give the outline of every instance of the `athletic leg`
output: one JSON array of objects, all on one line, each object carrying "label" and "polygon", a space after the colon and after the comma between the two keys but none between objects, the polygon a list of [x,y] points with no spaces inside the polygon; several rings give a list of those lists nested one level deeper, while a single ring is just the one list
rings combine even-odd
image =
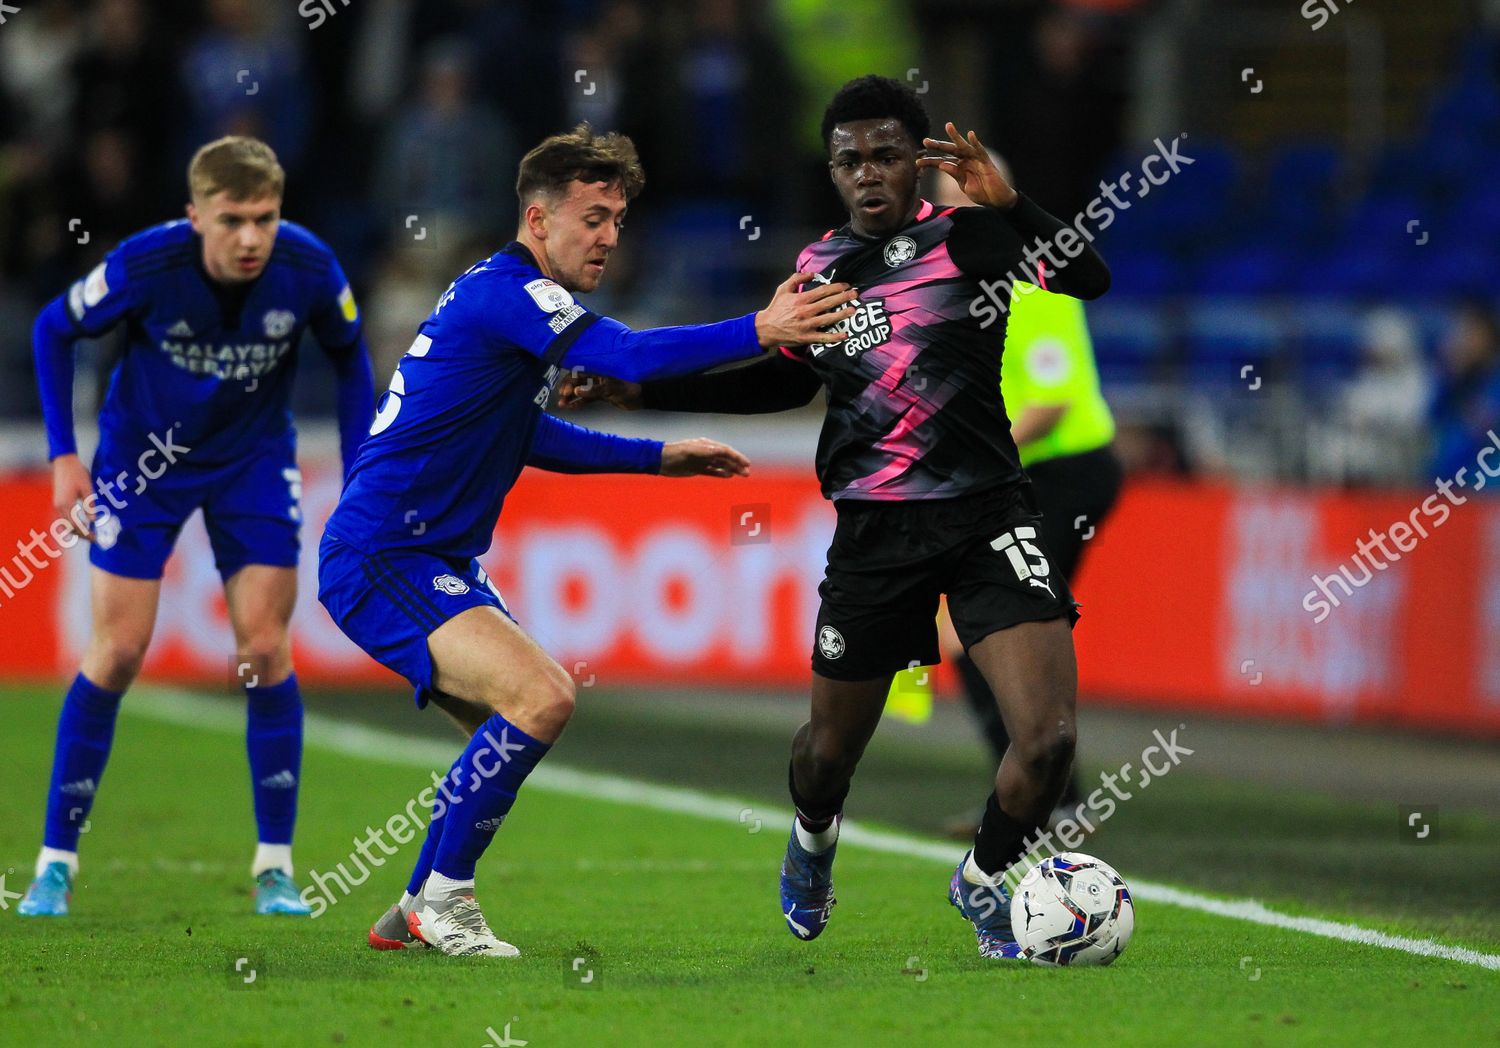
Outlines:
[{"label": "athletic leg", "polygon": [[92,633],[81,667],[65,696],[58,724],[53,767],[48,792],[43,848],[36,865],[36,880],[18,907],[18,913],[31,916],[66,915],[71,884],[78,870],[77,848],[108,760],[121,696],[139,673],[153,630],[160,589],[160,580],[126,578],[93,566],[90,578]]},{"label": "athletic leg", "polygon": [[286,878],[271,876],[265,879],[278,882],[259,888],[256,912],[307,913],[290,881],[294,871],[291,852],[297,810],[303,742],[303,704],[292,667],[289,628],[296,597],[296,569],[252,563],[237,570],[225,582],[226,600],[236,643],[237,677],[245,691],[247,703],[246,744],[258,837],[251,873],[258,880],[277,871]]},{"label": "athletic leg", "polygon": [[[428,637],[433,689],[459,702],[457,719],[476,728],[440,794],[445,803],[431,871],[410,916],[410,930],[430,944],[455,955],[516,956],[520,951],[494,937],[474,901],[474,869],[509,811],[524,780],[559,737],[574,709],[574,680],[496,607],[472,607],[441,624]],[[475,724],[474,706],[489,712],[484,722]]]},{"label": "athletic leg", "polygon": [[892,674],[857,682],[834,680],[814,671],[812,682],[811,717],[794,735],[789,773],[789,787],[796,811],[781,874],[780,888],[782,912],[791,933],[806,941],[815,938],[826,928],[835,899],[831,874],[843,805],[855,770],[878,724],[891,686]]}]

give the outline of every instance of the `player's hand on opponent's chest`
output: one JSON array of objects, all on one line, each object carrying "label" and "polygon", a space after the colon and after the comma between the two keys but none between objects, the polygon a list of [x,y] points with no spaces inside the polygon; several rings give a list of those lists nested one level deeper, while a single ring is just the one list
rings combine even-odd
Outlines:
[{"label": "player's hand on opponent's chest", "polygon": [[798,287],[813,279],[814,274],[799,272],[793,274],[777,288],[769,306],[755,314],[755,326],[758,342],[763,348],[826,344],[841,341],[849,336],[845,333],[828,331],[830,327],[854,315],[856,308],[845,305],[855,299],[857,293],[846,283],[818,284],[806,291],[797,291]]}]

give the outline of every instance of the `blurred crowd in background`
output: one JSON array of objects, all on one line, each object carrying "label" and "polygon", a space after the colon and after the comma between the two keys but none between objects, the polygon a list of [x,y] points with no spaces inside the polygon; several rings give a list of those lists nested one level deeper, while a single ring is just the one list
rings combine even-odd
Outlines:
[{"label": "blurred crowd in background", "polygon": [[[255,133],[272,143],[289,175],[285,212],[334,246],[360,295],[381,386],[447,280],[513,235],[515,165],[533,143],[582,119],[633,136],[648,176],[597,307],[638,325],[714,319],[759,306],[806,242],[841,221],[816,130],[823,104],[844,80],[872,71],[911,81],[938,123],[951,117],[1005,154],[1022,189],[1065,220],[1084,211],[1101,187],[1179,133],[1191,165],[1119,214],[1100,239],[1116,288],[1088,310],[1104,385],[1121,423],[1120,449],[1131,467],[1361,485],[1415,485],[1454,475],[1500,427],[1500,179],[1500,11],[1479,0],[1365,0],[1316,29],[1288,3],[1188,0],[578,0],[502,3],[479,0],[28,0],[0,26],[0,423],[28,423],[38,416],[28,337],[35,312],[130,232],[182,213],[186,162],[197,145],[225,133]],[[92,410],[119,344],[108,338],[82,354],[95,379],[79,383],[80,413]],[[301,384],[299,411],[332,413],[331,376],[311,365]]]}]

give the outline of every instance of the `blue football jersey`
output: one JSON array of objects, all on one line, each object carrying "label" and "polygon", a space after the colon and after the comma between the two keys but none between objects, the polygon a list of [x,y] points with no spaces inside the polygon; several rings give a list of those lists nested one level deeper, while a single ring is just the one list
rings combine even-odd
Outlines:
[{"label": "blue football jersey", "polygon": [[173,441],[191,449],[184,459],[207,465],[222,464],[246,456],[271,439],[286,435],[292,428],[290,401],[299,342],[308,328],[325,348],[351,346],[359,337],[359,313],[344,274],[331,250],[302,226],[282,220],[268,264],[256,280],[244,286],[214,284],[202,267],[201,242],[186,219],[155,226],[127,239],[66,293],[67,313],[78,335],[96,337],[124,322],[129,336],[126,350],[112,377],[100,416],[101,444],[120,449],[149,446],[149,435],[173,429]]},{"label": "blue football jersey", "polygon": [[514,242],[458,277],[443,294],[393,374],[327,529],[332,536],[365,553],[412,547],[468,560],[487,550],[506,495],[527,463],[540,419],[563,368],[573,367],[632,380],[693,371],[758,354],[753,314],[715,324],[634,331],[575,302],[570,292],[542,274],[528,249]]}]

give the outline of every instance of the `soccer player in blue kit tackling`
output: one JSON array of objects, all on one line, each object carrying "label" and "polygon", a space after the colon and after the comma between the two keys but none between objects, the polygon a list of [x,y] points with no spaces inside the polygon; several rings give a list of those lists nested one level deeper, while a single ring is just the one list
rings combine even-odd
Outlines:
[{"label": "soccer player in blue kit tackling", "polygon": [[509,811],[524,780],[558,738],[574,709],[575,682],[520,627],[475,558],[488,548],[505,496],[526,464],[560,472],[623,472],[725,476],[746,472],[747,462],[734,450],[701,439],[670,444],[598,434],[547,415],[544,409],[563,369],[578,368],[631,381],[676,375],[752,357],[771,347],[829,342],[823,329],[850,317],[848,285],[833,284],[798,293],[808,274],[792,274],[761,312],[714,324],[634,331],[575,302],[571,293],[595,290],[617,241],[628,204],[645,180],[631,140],[581,126],[545,140],[523,158],[516,186],[522,215],[516,241],[470,268],[445,291],[396,370],[325,533],[320,552],[320,599],[343,631],[373,657],[413,682],[419,707],[431,702],[450,715],[470,739],[447,775],[407,890],[370,930],[369,943],[379,950],[426,944],[456,956],[513,957],[520,952],[493,934],[474,897],[474,868]]},{"label": "soccer player in blue kit tackling", "polygon": [[[300,338],[309,329],[337,369],[339,421],[345,462],[350,463],[373,414],[372,378],[355,303],[340,266],[329,248],[302,227],[279,219],[285,176],[271,149],[253,138],[228,137],[203,146],[190,163],[188,217],[148,229],[122,242],[98,267],[43,309],[34,327],[34,352],[52,463],[55,511],[90,543],[92,628],[89,646],[61,709],[37,875],[17,908],[25,916],[66,916],[78,867],[77,847],[109,756],[120,699],[138,673],[153,631],[165,563],[186,518],[201,508],[224,589],[247,706],[247,743],[259,843],[252,863],[257,913],[307,914],[294,884],[291,851],[302,751],[302,704],[291,662],[288,627],[296,596],[301,484],[289,405]],[[76,453],[72,407],[74,343],[103,334],[124,323],[130,336],[101,410],[99,443],[90,471]]]}]

